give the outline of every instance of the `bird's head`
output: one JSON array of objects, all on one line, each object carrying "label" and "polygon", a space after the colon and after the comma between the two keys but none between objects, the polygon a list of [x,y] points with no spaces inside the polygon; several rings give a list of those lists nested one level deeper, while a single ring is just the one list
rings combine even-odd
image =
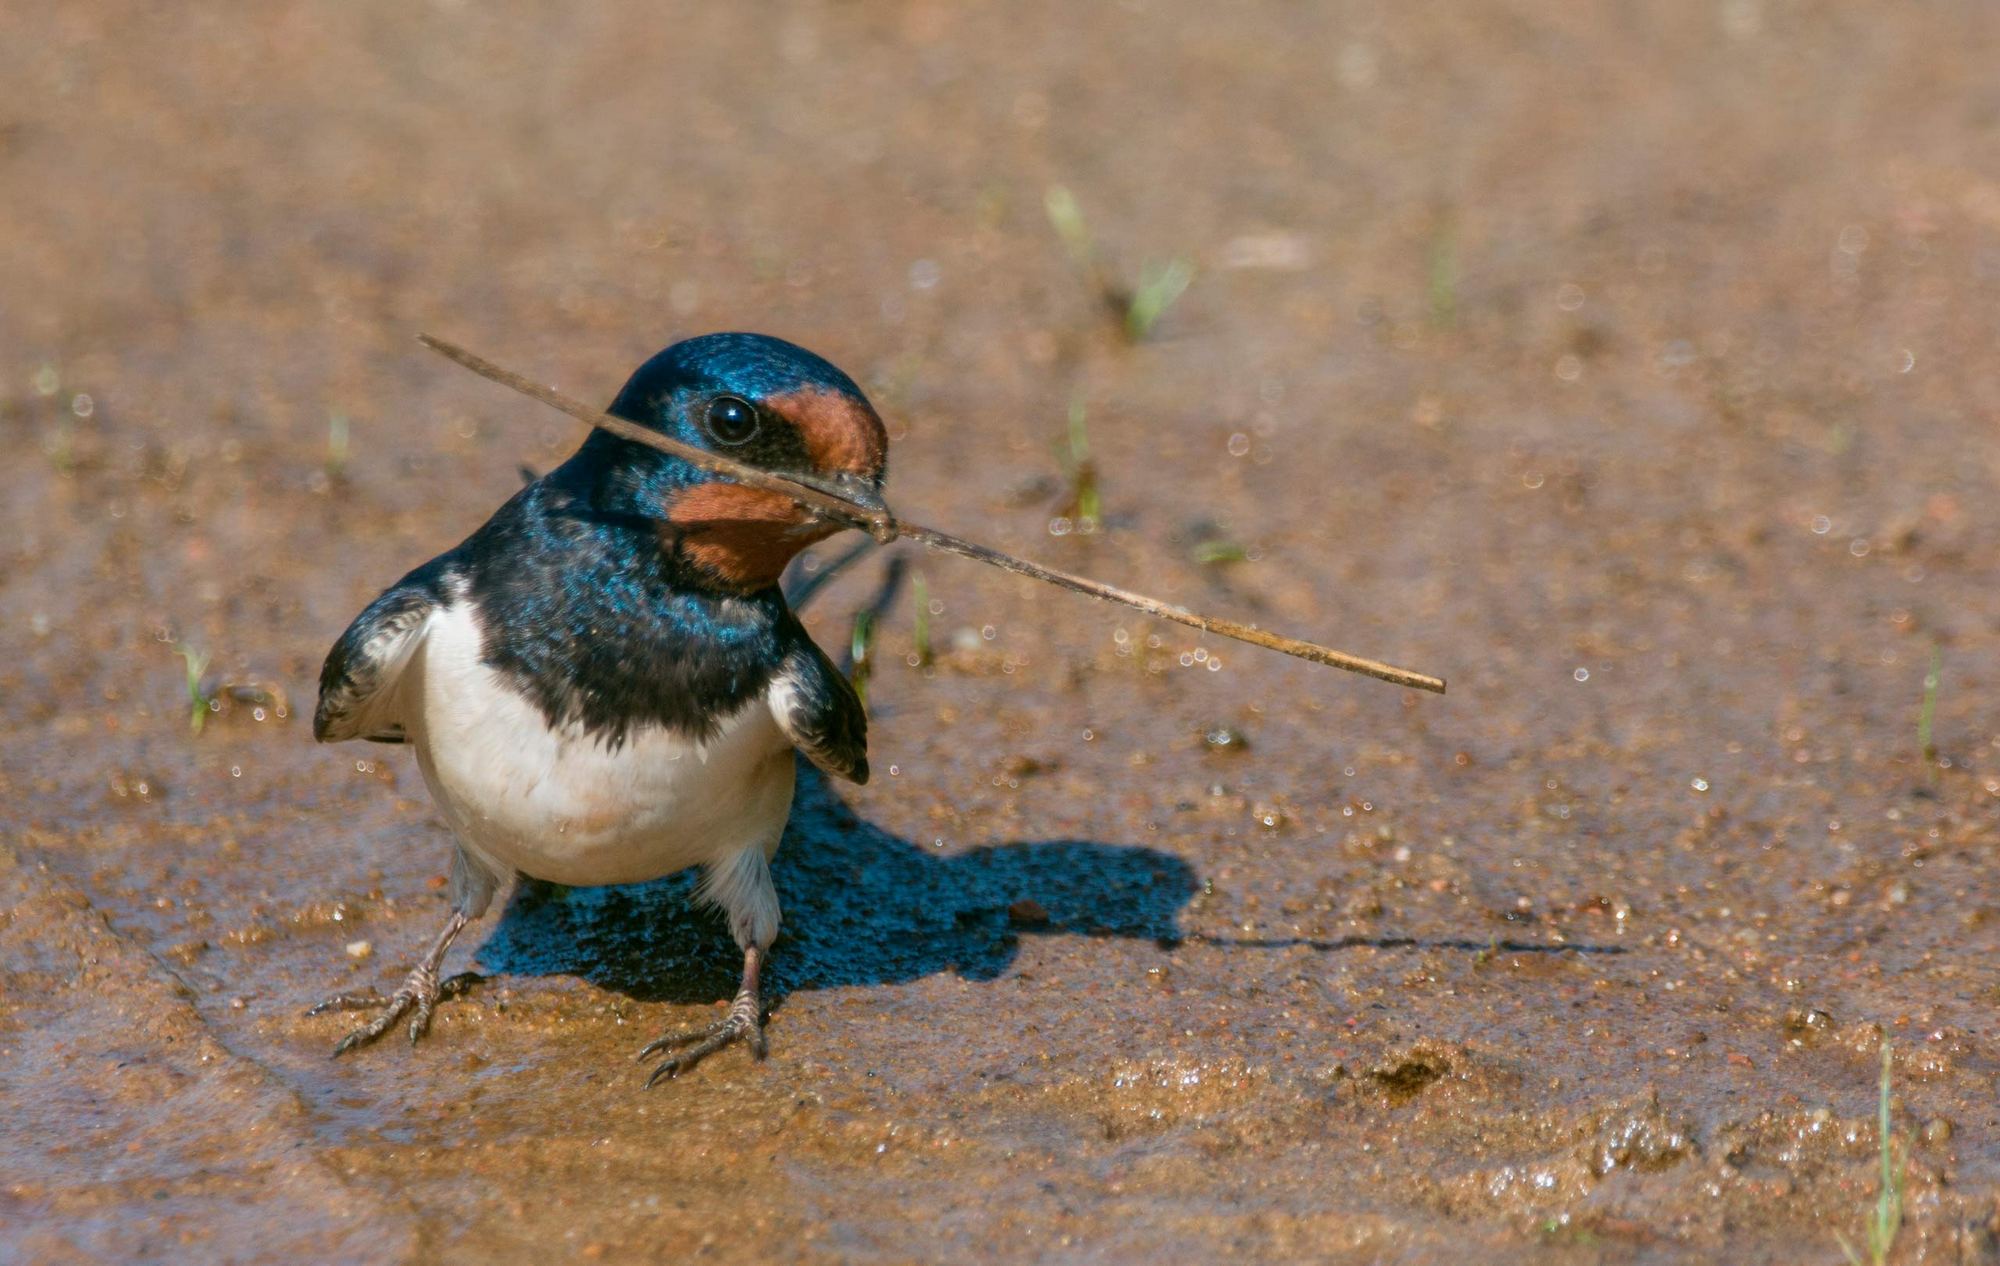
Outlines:
[{"label": "bird's head", "polygon": [[[719,333],[680,341],[652,357],[631,376],[609,412],[688,443],[838,495],[869,509],[880,509],[888,439],[880,418],[855,383],[831,363],[789,342],[755,333]],[[753,488],[600,432],[590,441],[609,457],[626,492],[642,497],[646,514],[659,521],[663,542],[708,579],[727,589],[750,592],[776,583],[785,566],[799,551],[845,526],[798,505],[784,494]]]}]

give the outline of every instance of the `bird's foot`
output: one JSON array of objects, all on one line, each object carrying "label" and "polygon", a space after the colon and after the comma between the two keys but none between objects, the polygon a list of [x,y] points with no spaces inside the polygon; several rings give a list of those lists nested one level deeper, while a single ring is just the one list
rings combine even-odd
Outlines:
[{"label": "bird's foot", "polygon": [[709,1055],[735,1042],[747,1042],[754,1057],[760,1060],[768,1054],[759,995],[748,991],[739,993],[725,1016],[713,1023],[665,1035],[651,1042],[638,1053],[638,1060],[666,1050],[676,1051],[657,1066],[646,1082],[649,1089],[660,1080],[676,1077]]},{"label": "bird's foot", "polygon": [[308,1009],[307,1015],[317,1015],[333,1011],[380,1009],[380,1013],[371,1021],[347,1034],[334,1048],[332,1056],[336,1058],[383,1035],[406,1013],[410,1014],[409,1039],[413,1046],[428,1029],[434,1008],[438,1002],[465,992],[482,978],[475,973],[461,973],[440,982],[434,967],[421,963],[394,993],[386,997],[374,991],[337,994]]}]

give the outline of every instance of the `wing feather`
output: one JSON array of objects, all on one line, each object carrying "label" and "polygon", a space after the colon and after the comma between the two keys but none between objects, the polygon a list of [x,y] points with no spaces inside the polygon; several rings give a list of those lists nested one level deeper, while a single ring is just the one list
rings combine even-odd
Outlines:
[{"label": "wing feather", "polygon": [[357,739],[400,744],[406,739],[397,685],[414,652],[421,644],[432,615],[444,606],[445,596],[435,563],[412,573],[373,601],[352,623],[333,646],[322,669],[319,696],[314,718],[314,737],[323,743]]},{"label": "wing feather", "polygon": [[779,726],[796,747],[820,770],[861,785],[869,780],[866,712],[855,690],[821,650],[800,629],[795,644],[774,676],[768,700]]}]

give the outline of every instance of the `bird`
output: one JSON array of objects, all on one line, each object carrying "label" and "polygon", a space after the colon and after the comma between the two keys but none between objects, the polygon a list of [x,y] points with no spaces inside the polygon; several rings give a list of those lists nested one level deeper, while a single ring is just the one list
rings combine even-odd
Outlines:
[{"label": "bird", "polygon": [[[846,527],[782,494],[749,486],[600,428],[555,469],[527,483],[462,543],[412,570],[368,605],[332,646],[322,670],[312,733],[319,742],[361,740],[409,746],[452,840],[447,920],[397,990],[334,994],[310,1011],[376,1010],[333,1048],[336,1057],[379,1038],[407,1014],[412,1044],[427,1032],[435,1008],[470,979],[439,977],[449,948],[506,882],[522,876],[572,887],[643,882],[699,866],[698,898],[720,910],[743,957],[740,986],[722,1019],[647,1043],[638,1058],[662,1055],[647,1087],[736,1042],[766,1056],[760,977],[782,919],[769,867],[790,814],[797,752],[826,774],[861,785],[868,780],[866,711],[854,688],[798,621],[778,583],[798,552]],[[888,439],[881,417],[849,376],[807,349],[765,334],[716,332],[671,344],[632,373],[608,412],[681,441],[771,471],[871,510],[882,510]]]}]

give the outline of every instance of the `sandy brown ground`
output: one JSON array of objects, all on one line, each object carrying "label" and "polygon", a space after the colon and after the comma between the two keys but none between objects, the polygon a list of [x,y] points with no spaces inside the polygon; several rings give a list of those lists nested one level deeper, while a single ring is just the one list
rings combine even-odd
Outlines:
[{"label": "sandy brown ground", "polygon": [[[1895,1133],[1909,1149],[1903,1262],[1997,1257],[2000,733],[1992,708],[2000,549],[2000,7],[1775,0],[1330,5],[284,6],[10,6],[0,52],[0,405],[8,459],[0,543],[0,1250],[6,1260],[811,1260],[1836,1261],[1875,1195],[1877,1044],[1895,1041]],[[393,982],[440,918],[447,844],[406,753],[312,745],[303,717],[324,648],[379,587],[462,536],[577,430],[415,348],[430,328],[599,401],[646,355],[683,334],[744,326],[794,337],[852,370],[894,420],[894,502],[1012,549],[1450,676],[1443,700],[1299,665],[945,559],[913,560],[937,602],[938,664],[915,669],[909,590],[883,615],[870,788],[804,786],[784,857],[771,1060],[730,1053],[651,1093],[630,1055],[657,1031],[709,1015],[732,984],[733,949],[678,882],[616,892],[526,891],[466,939],[488,983],[441,1014],[429,1041],[327,1060],[343,1021],[300,1014],[330,987]],[[1202,274],[1147,345],[1124,347],[1065,261],[1041,210],[1049,184],[1075,189],[1116,270],[1188,254]],[[1051,450],[1072,397],[1086,402],[1109,523],[1096,537],[1051,536],[1061,477]],[[205,686],[265,682],[290,704],[239,702],[193,735],[178,643],[212,657]],[[821,595],[809,621],[834,645],[885,575],[870,559]],[[1931,650],[1943,663],[1929,763],[1916,734]],[[1194,562],[1204,541],[1245,547],[1248,562]]]}]

